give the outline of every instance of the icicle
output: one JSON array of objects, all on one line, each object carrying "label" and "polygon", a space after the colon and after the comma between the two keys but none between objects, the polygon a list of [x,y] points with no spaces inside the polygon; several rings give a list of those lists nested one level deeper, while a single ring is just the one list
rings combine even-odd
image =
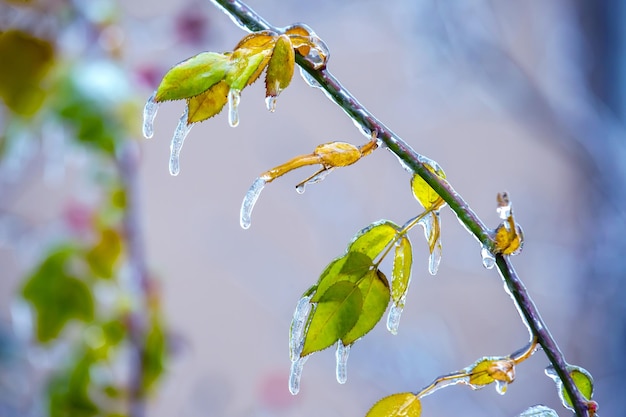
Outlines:
[{"label": "icicle", "polygon": [[300,387],[300,381],[302,373],[303,367],[309,356],[304,356],[306,357],[301,357],[294,361],[292,361],[290,372],[289,383],[289,390],[292,395],[296,395],[299,391]]},{"label": "icicle", "polygon": [[339,384],[345,384],[347,380],[347,363],[351,345],[344,346],[341,339],[337,341],[336,360],[336,377]]},{"label": "icicle", "polygon": [[267,110],[273,113],[276,110],[277,96],[274,96],[270,95],[265,98],[265,101]]},{"label": "icicle", "polygon": [[492,269],[495,265],[495,258],[493,254],[491,253],[487,247],[483,245],[481,248],[481,253],[483,266],[487,269]]},{"label": "icicle", "polygon": [[508,383],[506,381],[496,380],[495,381],[495,388],[498,393],[498,394],[503,395],[506,393],[508,387]]},{"label": "icicle", "polygon": [[170,145],[170,157],[169,166],[170,174],[174,176],[178,175],[180,170],[180,164],[179,160],[180,152],[183,146],[185,139],[189,133],[193,125],[188,123],[188,108],[187,105],[179,121]]},{"label": "icicle", "polygon": [[[440,238],[438,238],[435,243],[432,249],[430,249],[429,262],[429,272],[432,276],[437,274],[439,265],[441,260],[442,252],[442,247]],[[435,223],[440,224],[439,216],[439,212],[436,211],[422,218],[418,223],[423,226],[426,239],[429,243],[430,247],[431,236],[434,232]]]},{"label": "icicle", "polygon": [[307,321],[312,308],[310,301],[312,296],[305,296],[299,300],[295,310],[293,316],[290,328],[289,342],[290,358],[293,361],[300,357],[304,343],[304,332]]},{"label": "icicle", "polygon": [[436,243],[434,248],[429,257],[429,273],[432,275],[436,275],[439,267],[442,255],[442,246],[439,238]]},{"label": "icicle", "polygon": [[404,308],[404,303],[402,299],[400,303],[392,303],[388,313],[387,322],[387,328],[390,333],[396,336],[398,331],[401,315]]},{"label": "icicle", "polygon": [[142,133],[145,138],[152,138],[154,133],[153,126],[154,120],[156,116],[159,107],[159,103],[155,102],[156,90],[149,98],[146,103],[143,110],[143,124]]},{"label": "icicle", "polygon": [[239,119],[238,108],[240,101],[240,90],[234,89],[230,89],[228,95],[228,100],[229,110],[228,115],[229,125],[232,127],[237,127],[239,123]]},{"label": "icicle", "polygon": [[243,229],[248,229],[251,224],[251,214],[255,204],[261,192],[266,184],[266,179],[259,177],[254,182],[246,194],[242,203],[240,214],[240,224]]},{"label": "icicle", "polygon": [[305,181],[296,185],[296,192],[300,194],[304,194],[306,185],[319,183],[327,177],[334,169],[334,167],[330,167],[332,168],[327,168],[319,172],[312,177]]}]

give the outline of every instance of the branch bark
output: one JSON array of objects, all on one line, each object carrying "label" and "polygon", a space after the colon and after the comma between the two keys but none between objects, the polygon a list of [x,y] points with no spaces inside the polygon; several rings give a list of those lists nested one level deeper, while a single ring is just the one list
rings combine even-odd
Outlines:
[{"label": "branch bark", "polygon": [[[376,131],[379,139],[407,166],[428,183],[446,202],[469,231],[486,247],[492,252],[494,246],[490,231],[469,206],[447,181],[440,178],[428,169],[423,157],[412,149],[409,145],[375,117],[325,68],[315,69],[313,64],[306,58],[300,55],[296,55],[297,64],[312,77],[335,103],[353,120],[359,125],[371,131]],[[572,400],[576,417],[589,417],[587,402],[575,385],[567,370],[568,365],[563,355],[540,315],[532,299],[516,272],[509,258],[505,256],[497,255],[496,265],[514,301],[532,334],[538,341],[562,382],[566,391]],[[280,32],[279,28],[274,27],[245,4],[237,0],[211,0],[237,23],[241,27],[246,28],[250,31],[271,30]]]}]

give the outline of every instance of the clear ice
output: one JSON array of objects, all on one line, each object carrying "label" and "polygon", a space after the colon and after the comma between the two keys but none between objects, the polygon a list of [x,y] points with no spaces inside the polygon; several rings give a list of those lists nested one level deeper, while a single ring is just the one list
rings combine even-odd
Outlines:
[{"label": "clear ice", "polygon": [[552,409],[543,405],[538,405],[531,407],[521,413],[518,417],[559,417],[557,413]]},{"label": "clear ice", "polygon": [[336,377],[339,384],[345,384],[347,380],[347,363],[351,345],[345,346],[341,340],[338,340],[337,344],[336,357]]},{"label": "clear ice", "polygon": [[277,96],[270,96],[272,95],[265,97],[265,101],[267,110],[273,113],[276,109],[277,100]]},{"label": "clear ice", "polygon": [[403,302],[398,304],[392,303],[388,313],[387,322],[387,328],[390,333],[396,336],[398,331],[401,316],[404,307]]},{"label": "clear ice", "polygon": [[290,372],[289,383],[289,390],[292,395],[296,395],[299,391],[300,387],[300,383],[303,367],[305,363],[308,359],[308,355],[304,357],[301,357],[294,361],[292,361]]},{"label": "clear ice", "polygon": [[187,123],[188,115],[188,108],[187,105],[179,121],[170,145],[170,157],[169,166],[170,174],[174,176],[178,175],[180,170],[180,152],[183,146],[185,139],[189,133],[193,125]]},{"label": "clear ice", "polygon": [[143,122],[142,133],[145,138],[152,138],[154,133],[153,124],[159,107],[159,103],[155,102],[156,90],[149,98],[146,103],[143,110]]},{"label": "clear ice", "polygon": [[[440,237],[435,243],[434,247],[431,252],[429,258],[429,272],[432,276],[437,274],[439,265],[441,260],[442,252],[442,247]],[[438,224],[440,224],[439,212],[436,211],[422,218],[418,223],[422,225],[424,229],[424,233],[427,241],[430,241],[430,237],[433,232],[435,221],[435,215],[437,218]]]},{"label": "clear ice", "polygon": [[240,101],[240,90],[234,89],[230,89],[228,95],[228,103],[229,107],[228,116],[229,125],[232,127],[236,127],[239,123],[239,119],[238,108]]},{"label": "clear ice", "polygon": [[499,215],[500,219],[504,220],[508,219],[511,215],[511,205],[512,204],[508,203],[504,205],[502,205],[497,207],[497,212]]},{"label": "clear ice", "polygon": [[300,69],[300,73],[302,78],[305,82],[305,83],[311,87],[316,88],[322,88],[322,87],[319,82],[312,77],[308,72],[301,67]]},{"label": "clear ice", "polygon": [[508,383],[506,381],[496,380],[495,381],[495,388],[498,393],[498,394],[503,395],[506,393],[508,387]]},{"label": "clear ice", "polygon": [[246,194],[242,203],[240,214],[240,224],[243,229],[248,229],[251,224],[251,214],[255,204],[261,192],[266,184],[266,180],[262,177],[258,177],[254,182]]},{"label": "clear ice", "polygon": [[312,306],[310,302],[311,296],[301,297],[294,312],[290,329],[289,341],[290,357],[292,362],[299,358],[304,344],[304,332],[307,321],[312,308]]},{"label": "clear ice", "polygon": [[495,258],[493,254],[491,253],[487,247],[483,245],[481,248],[481,253],[483,266],[487,269],[492,269],[495,265]]},{"label": "clear ice", "polygon": [[327,177],[334,169],[334,167],[326,168],[326,169],[322,170],[315,175],[309,179],[301,183],[296,186],[296,191],[300,194],[304,194],[306,185],[319,183]]},{"label": "clear ice", "polygon": [[324,67],[328,61],[330,57],[330,52],[327,46],[319,37],[312,33],[309,39],[313,46],[310,51],[308,57],[312,63],[315,69],[320,69]]}]

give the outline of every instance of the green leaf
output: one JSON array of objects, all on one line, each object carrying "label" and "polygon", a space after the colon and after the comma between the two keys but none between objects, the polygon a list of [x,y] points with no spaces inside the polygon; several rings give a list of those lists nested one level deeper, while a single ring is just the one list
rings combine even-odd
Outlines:
[{"label": "green leaf", "polygon": [[412,247],[409,239],[407,236],[403,236],[396,245],[395,249],[392,273],[392,290],[391,295],[392,299],[396,305],[402,304],[410,283],[412,263]]},{"label": "green leaf", "polygon": [[89,395],[91,368],[96,363],[94,357],[87,351],[81,358],[76,361],[73,368],[51,379],[48,386],[49,396],[49,413],[50,417],[89,417],[97,415],[99,412],[97,405],[92,401]]},{"label": "green leaf", "polygon": [[400,227],[388,220],[381,220],[381,221],[373,223],[359,232],[352,240],[348,247],[348,252],[358,252],[367,255],[369,258],[374,259],[391,243],[398,233]]},{"label": "green leaf", "polygon": [[408,392],[404,393],[399,393],[388,396],[380,400],[370,409],[366,415],[366,417],[419,417],[421,414],[421,403],[419,399],[415,394]]},{"label": "green leaf", "polygon": [[361,312],[356,323],[348,333],[341,338],[344,345],[347,346],[353,343],[367,333],[379,322],[385,311],[389,303],[390,295],[389,285],[385,276],[380,270],[369,270],[367,274],[359,280],[357,286],[361,293],[363,299]]},{"label": "green leaf", "polygon": [[281,35],[276,41],[273,52],[267,66],[266,83],[266,96],[271,96],[275,97],[290,84],[294,72],[295,60],[295,53],[291,42],[286,35]]},{"label": "green leaf", "polygon": [[[593,394],[593,379],[591,375],[588,371],[581,367],[570,365],[568,365],[567,369],[574,383],[584,398],[590,401]],[[571,410],[574,410],[572,401],[563,384],[553,367],[549,367],[545,372],[556,382],[558,390],[563,406]]]},{"label": "green leaf", "polygon": [[37,337],[40,342],[47,342],[55,338],[60,332],[68,321],[75,319],[88,322],[94,319],[94,299],[89,287],[81,280],[69,274],[69,263],[75,254],[73,250],[66,248],[57,251],[48,256],[31,276],[27,279],[22,291],[23,297],[32,304],[36,312],[36,329]]},{"label": "green leaf", "polygon": [[228,100],[229,86],[223,80],[214,85],[205,92],[198,95],[187,100],[188,106],[188,116],[187,123],[189,124],[203,121],[221,112]]},{"label": "green leaf", "polygon": [[0,34],[0,93],[0,98],[3,99],[8,108],[18,114],[29,116],[35,113],[43,102],[46,93],[40,83],[52,65],[54,57],[54,51],[51,43],[45,40],[34,37],[27,33],[19,30],[8,30]]},{"label": "green leaf", "polygon": [[167,357],[167,338],[162,321],[158,315],[153,314],[150,327],[147,332],[142,357],[143,386],[142,388],[145,392],[149,392],[163,373],[165,369],[165,365]]},{"label": "green leaf", "polygon": [[311,302],[318,302],[323,295],[331,286],[340,281],[346,280],[355,284],[361,278],[366,275],[373,266],[373,262],[371,258],[364,254],[359,252],[349,252],[342,256],[332,261],[322,273],[318,281],[316,293],[312,297]]},{"label": "green leaf", "polygon": [[203,52],[180,63],[173,67],[166,73],[157,89],[157,93],[154,99],[158,102],[183,99],[195,96],[204,92],[217,83],[224,79],[232,64],[228,56],[224,54],[209,52]]},{"label": "green leaf", "polygon": [[263,69],[262,63],[266,64],[271,54],[271,49],[260,49],[262,48],[249,49],[248,48],[235,50],[230,57],[232,63],[225,80],[229,87],[232,89],[240,91],[247,85],[255,80]]},{"label": "green leaf", "polygon": [[348,281],[339,281],[330,286],[321,296],[310,317],[306,332],[304,345],[301,356],[305,356],[313,352],[325,349],[333,345],[341,338],[355,325],[362,310],[363,298],[359,289],[356,285]]},{"label": "green leaf", "polygon": [[122,251],[122,238],[116,230],[108,228],[101,231],[101,236],[98,243],[86,253],[85,258],[91,270],[96,276],[109,279],[113,277],[113,273],[116,263],[120,256]]}]

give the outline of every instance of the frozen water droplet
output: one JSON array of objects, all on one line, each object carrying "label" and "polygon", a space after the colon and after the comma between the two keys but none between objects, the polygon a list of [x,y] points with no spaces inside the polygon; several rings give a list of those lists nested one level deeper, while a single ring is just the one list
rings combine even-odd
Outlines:
[{"label": "frozen water droplet", "polygon": [[183,146],[185,139],[189,133],[193,125],[187,123],[188,115],[188,107],[186,107],[179,121],[170,145],[170,157],[169,166],[170,174],[174,176],[178,175],[180,170],[180,161],[179,163],[180,152]]},{"label": "frozen water droplet", "polygon": [[387,322],[387,328],[390,333],[394,335],[397,335],[398,330],[401,316],[404,306],[399,304],[393,303],[390,308],[388,313]]},{"label": "frozen water droplet", "polygon": [[481,253],[483,266],[487,269],[492,269],[495,265],[495,258],[493,254],[491,253],[487,247],[483,245],[481,248]]},{"label": "frozen water droplet", "polygon": [[309,356],[300,357],[293,361],[291,365],[289,381],[289,390],[292,395],[296,395],[299,391],[300,387],[300,383],[303,367]]},{"label": "frozen water droplet", "polygon": [[317,36],[312,33],[309,39],[312,45],[312,47],[307,57],[312,63],[315,69],[320,69],[325,67],[330,57],[330,53],[329,49],[325,43]]},{"label": "frozen water droplet", "polygon": [[435,245],[433,252],[429,255],[429,273],[432,275],[436,275],[438,271],[438,267],[439,267],[442,255],[442,247],[439,239]]},{"label": "frozen water droplet", "polygon": [[143,110],[143,124],[142,133],[145,138],[152,138],[154,133],[153,125],[159,106],[155,99],[156,91],[149,97],[146,103]]},{"label": "frozen water droplet", "polygon": [[307,85],[314,88],[321,88],[321,87],[320,83],[316,80],[305,70],[304,70],[301,66],[300,71],[301,76]]},{"label": "frozen water droplet", "polygon": [[293,361],[300,357],[304,343],[304,332],[312,306],[310,302],[311,296],[305,296],[299,300],[295,310],[293,316],[290,328],[289,342],[290,358]]},{"label": "frozen water droplet", "polygon": [[299,194],[303,194],[305,190],[306,185],[319,183],[329,175],[334,169],[334,167],[329,168],[325,168],[321,170],[314,175],[310,178],[297,185],[296,186],[296,190]]},{"label": "frozen water droplet", "polygon": [[276,109],[277,100],[277,96],[270,96],[272,95],[265,97],[265,101],[267,110],[273,113]]},{"label": "frozen water droplet", "polygon": [[498,394],[503,395],[506,393],[508,387],[508,383],[504,381],[499,380],[495,380],[495,388],[498,393]]},{"label": "frozen water droplet", "polygon": [[298,194],[302,194],[306,191],[305,190],[306,183],[301,183],[296,186],[296,191]]},{"label": "frozen water droplet", "polygon": [[[436,275],[440,264],[442,253],[442,248],[440,236],[436,241],[432,250],[429,256],[429,273],[432,275]],[[418,223],[423,226],[426,239],[430,242],[430,237],[434,232],[434,226],[436,220],[438,225],[440,222],[440,217],[439,211],[435,211],[430,214],[422,218]]]},{"label": "frozen water droplet", "polygon": [[346,383],[347,379],[347,363],[351,345],[344,346],[342,341],[338,340],[337,344],[336,357],[336,376],[338,383],[342,384]]},{"label": "frozen water droplet", "polygon": [[229,110],[228,115],[229,125],[232,127],[236,127],[239,123],[239,119],[238,108],[240,101],[240,90],[234,89],[230,89],[228,95],[228,100]]},{"label": "frozen water droplet", "polygon": [[255,204],[261,192],[266,184],[266,180],[262,177],[257,178],[249,189],[244,198],[240,211],[240,224],[243,229],[248,229],[251,224],[251,214]]}]

